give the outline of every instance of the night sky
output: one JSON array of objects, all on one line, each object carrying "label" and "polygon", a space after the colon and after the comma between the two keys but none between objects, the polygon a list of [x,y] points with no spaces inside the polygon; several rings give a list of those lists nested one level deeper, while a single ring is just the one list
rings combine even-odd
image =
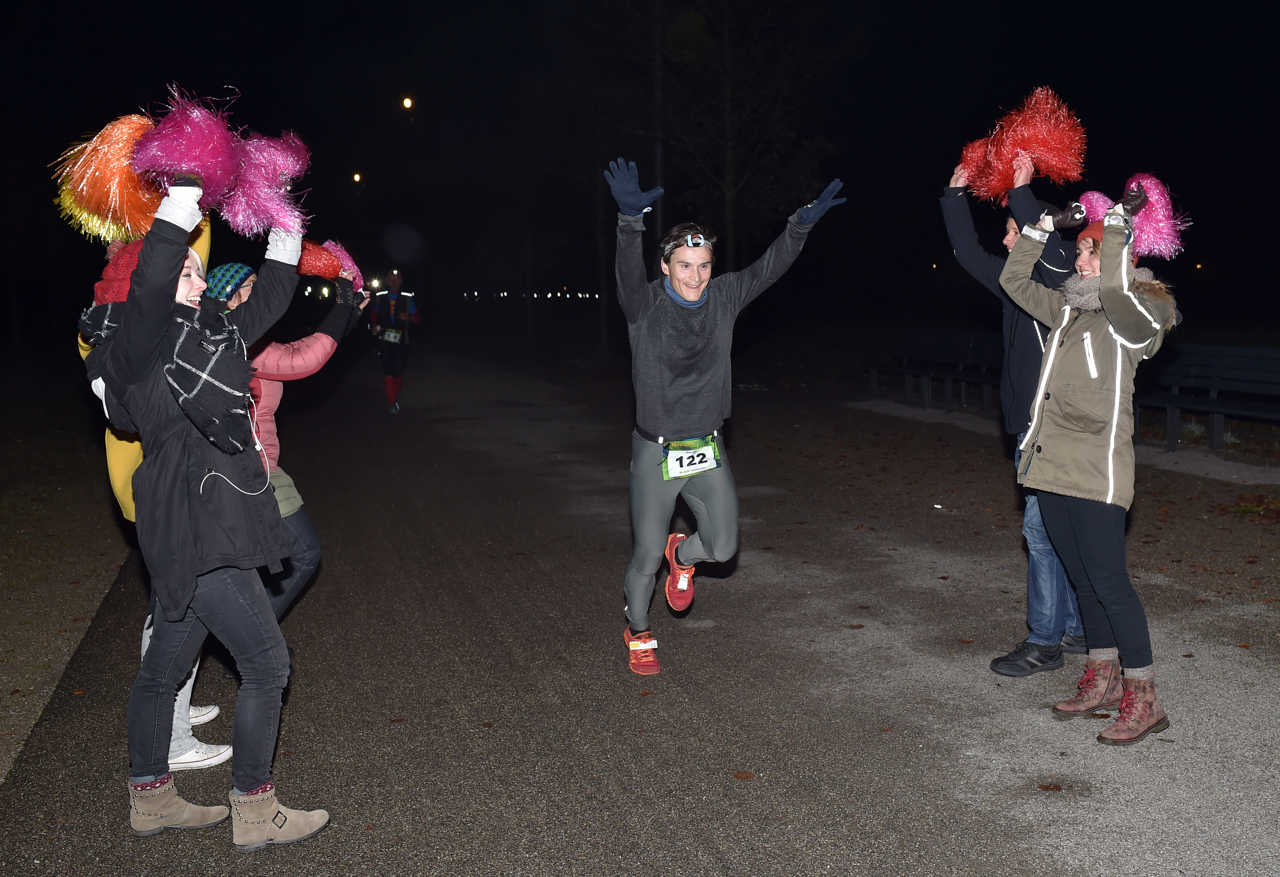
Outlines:
[{"label": "night sky", "polygon": [[[361,3],[300,4],[138,4],[77,15],[69,5],[25,4],[5,26],[5,157],[10,189],[3,217],[7,267],[1,338],[57,336],[72,325],[102,267],[102,246],[83,238],[57,215],[50,165],[68,145],[139,107],[160,114],[170,82],[195,95],[229,99],[233,123],[271,136],[293,129],[313,151],[312,169],[300,184],[312,220],[308,238],[342,240],[370,275],[402,267],[408,288],[441,296],[559,288],[601,293],[596,228],[604,226],[612,259],[613,205],[601,214],[599,172],[611,155],[637,160],[644,188],[654,185],[653,61],[655,14],[669,24],[698,3],[525,2],[397,5]],[[804,43],[757,64],[814,73],[795,107],[796,136],[832,144],[820,161],[821,178],[843,177],[850,200],[821,221],[795,270],[757,308],[787,321],[922,320],[944,323],[964,316],[997,329],[995,304],[952,260],[936,202],[961,150],[1037,86],[1050,85],[1079,116],[1089,136],[1085,180],[1060,192],[1041,179],[1032,184],[1039,198],[1060,202],[1093,187],[1115,196],[1132,172],[1155,173],[1194,222],[1179,260],[1147,263],[1173,284],[1188,326],[1216,327],[1226,340],[1267,345],[1280,310],[1270,285],[1251,276],[1263,250],[1273,193],[1258,183],[1257,169],[1274,158],[1275,74],[1266,63],[1261,22],[1200,5],[1090,4],[1023,5],[834,3],[814,6],[820,19]],[[699,218],[689,197],[691,158],[666,145],[664,224]],[[236,238],[223,226],[215,236],[213,262],[258,260],[263,244]],[[672,69],[664,82],[665,101],[678,102],[711,88]],[[975,210],[988,247],[997,248],[1004,214],[983,204]],[[799,202],[776,210],[767,236],[743,248],[757,254]],[[729,9],[762,8],[744,0]]]}]

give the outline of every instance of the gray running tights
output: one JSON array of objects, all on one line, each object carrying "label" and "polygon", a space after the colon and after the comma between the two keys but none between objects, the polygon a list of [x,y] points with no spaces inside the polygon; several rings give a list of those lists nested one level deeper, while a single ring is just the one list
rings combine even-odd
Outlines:
[{"label": "gray running tights", "polygon": [[697,529],[678,549],[680,564],[689,565],[708,561],[725,562],[737,552],[739,510],[735,484],[721,437],[716,438],[721,460],[719,468],[684,478],[665,481],[662,475],[663,446],[632,434],[633,455],[630,476],[630,503],[634,545],[633,554],[624,582],[628,621],[632,631],[649,629],[648,609],[655,590],[656,573],[663,559],[677,497],[682,495],[696,517]]}]

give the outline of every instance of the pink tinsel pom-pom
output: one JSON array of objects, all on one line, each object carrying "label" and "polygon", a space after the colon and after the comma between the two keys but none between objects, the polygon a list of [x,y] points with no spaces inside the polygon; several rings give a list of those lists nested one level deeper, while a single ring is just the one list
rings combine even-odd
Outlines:
[{"label": "pink tinsel pom-pom", "polygon": [[1147,204],[1133,217],[1134,241],[1134,254],[1140,257],[1157,257],[1167,260],[1175,258],[1182,250],[1181,232],[1191,225],[1187,217],[1174,211],[1168,190],[1160,180],[1150,174],[1137,173],[1126,182],[1125,191],[1133,190],[1140,182],[1147,196]]},{"label": "pink tinsel pom-pom", "polygon": [[322,245],[339,259],[343,271],[350,272],[353,276],[353,286],[356,291],[364,289],[364,280],[362,274],[353,259],[341,244],[332,240],[326,240]]},{"label": "pink tinsel pom-pom", "polygon": [[296,135],[287,133],[278,139],[252,134],[240,143],[240,172],[237,185],[218,210],[231,228],[242,235],[255,237],[272,227],[292,233],[302,233],[306,226],[305,216],[289,191],[289,187],[306,172],[309,162],[309,151]]},{"label": "pink tinsel pom-pom", "polygon": [[218,206],[235,184],[239,166],[237,151],[238,138],[229,128],[225,116],[173,89],[170,98],[170,110],[155,127],[140,138],[133,152],[132,166],[138,174],[155,181],[165,192],[176,173],[193,174],[201,180],[203,193],[200,204],[203,211]]},{"label": "pink tinsel pom-pom", "polygon": [[1037,176],[1046,176],[1056,185],[1081,179],[1086,140],[1083,127],[1075,115],[1051,89],[1041,86],[1028,96],[1021,107],[1001,118],[986,139],[971,142],[965,147],[962,158],[970,190],[982,200],[998,200],[1001,205],[1007,205],[1009,190],[1013,187],[1014,177],[1013,161],[1020,155],[1027,155],[1034,162]]},{"label": "pink tinsel pom-pom", "polygon": [[1096,222],[1102,219],[1115,202],[1099,191],[1089,191],[1081,195],[1078,200],[1085,207],[1088,223]]}]

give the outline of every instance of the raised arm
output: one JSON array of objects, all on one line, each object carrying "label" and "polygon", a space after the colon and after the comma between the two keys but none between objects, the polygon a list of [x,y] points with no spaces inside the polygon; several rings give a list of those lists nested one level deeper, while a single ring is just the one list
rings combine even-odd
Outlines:
[{"label": "raised arm", "polygon": [[290,343],[270,343],[253,357],[252,364],[260,378],[278,381],[297,380],[315,373],[327,362],[352,323],[352,312],[358,313],[356,305],[339,301],[330,310],[314,334]]},{"label": "raised arm", "polygon": [[619,207],[615,264],[618,299],[629,323],[637,323],[647,299],[648,280],[642,256],[643,214],[651,210],[651,204],[665,193],[660,186],[643,193],[640,189],[638,172],[635,162],[627,162],[620,158],[609,163],[609,169],[603,174]]},{"label": "raised arm", "polygon": [[788,220],[786,228],[759,259],[742,271],[726,276],[723,280],[730,280],[727,294],[735,299],[736,309],[741,310],[781,277],[795,261],[803,247],[808,234],[816,223],[831,207],[844,203],[848,199],[835,197],[844,184],[838,177],[831,182],[815,200],[797,210]]},{"label": "raised arm", "polygon": [[[1040,204],[1032,193],[1029,184],[1034,172],[1032,160],[1026,156],[1020,156],[1014,159],[1015,174],[1014,187],[1009,190],[1009,208],[1018,226],[1034,225],[1040,220],[1042,211]],[[1074,249],[1066,244],[1055,229],[1050,233],[1039,260],[1041,278],[1056,287],[1069,276],[1073,269]]]},{"label": "raised arm", "polygon": [[1146,202],[1145,193],[1139,183],[1136,192],[1127,192],[1124,198],[1110,210],[1104,219],[1103,241],[1101,253],[1101,278],[1099,296],[1104,311],[1115,332],[1128,344],[1136,346],[1146,343],[1171,322],[1172,303],[1154,300],[1139,293],[1135,283],[1132,250],[1133,237],[1132,218]]},{"label": "raised arm", "polygon": [[966,195],[967,181],[962,166],[956,166],[949,185],[945,187],[940,203],[949,240],[958,262],[970,275],[995,295],[1003,300],[1000,284],[1000,276],[1006,260],[981,248]]},{"label": "raised arm", "polygon": [[1023,228],[1022,233],[1005,263],[1000,279],[1000,284],[1013,300],[1034,318],[1047,326],[1055,325],[1065,305],[1065,298],[1061,293],[1036,282],[1031,277],[1051,232],[1029,225]]},{"label": "raised arm", "polygon": [[263,266],[259,269],[253,295],[243,304],[230,313],[229,319],[236,325],[245,344],[252,345],[285,313],[292,298],[299,280],[296,269],[301,253],[301,235],[288,233],[273,228],[269,233],[268,246]]},{"label": "raised arm", "polygon": [[137,382],[147,373],[157,357],[175,306],[175,294],[188,251],[187,239],[202,217],[197,204],[203,191],[194,179],[181,177],[171,187],[169,193],[162,201],[140,251],[137,267],[130,277],[130,286],[117,334],[109,349],[104,369],[118,394],[127,386]]}]

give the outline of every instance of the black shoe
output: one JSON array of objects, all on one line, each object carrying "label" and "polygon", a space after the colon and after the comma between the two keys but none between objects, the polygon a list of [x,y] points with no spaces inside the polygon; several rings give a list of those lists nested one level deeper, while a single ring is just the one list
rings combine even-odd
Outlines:
[{"label": "black shoe", "polygon": [[989,667],[992,671],[1005,676],[1022,677],[1039,672],[1054,670],[1063,667],[1062,649],[1058,646],[1044,646],[1024,640],[1007,655],[993,659]]},{"label": "black shoe", "polygon": [[1077,637],[1066,633],[1063,637],[1059,645],[1064,654],[1071,654],[1078,655],[1087,654],[1087,647],[1086,640],[1084,636]]}]

